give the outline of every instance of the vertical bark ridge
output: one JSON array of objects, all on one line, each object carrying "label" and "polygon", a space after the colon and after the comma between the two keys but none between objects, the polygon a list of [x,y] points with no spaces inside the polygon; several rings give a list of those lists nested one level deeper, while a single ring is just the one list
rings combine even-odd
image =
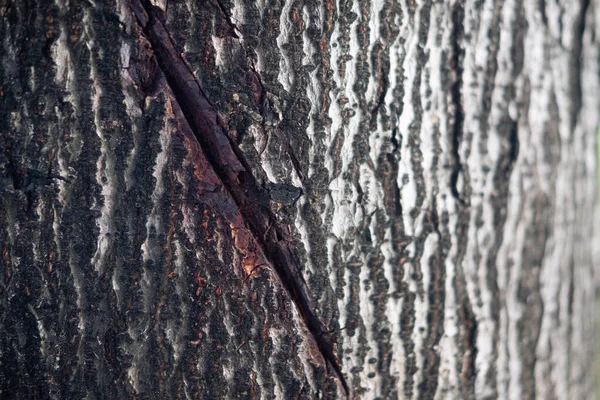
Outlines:
[{"label": "vertical bark ridge", "polygon": [[[488,65],[483,83],[483,98],[481,107],[482,121],[481,125],[482,135],[485,139],[480,143],[479,150],[483,158],[488,152],[489,135],[493,135],[491,125],[490,116],[492,112],[494,101],[494,96],[497,95],[496,86],[501,31],[499,27],[504,5],[504,0],[492,3],[492,21],[487,33],[489,44]],[[491,359],[496,361],[498,350],[498,325],[500,309],[500,293],[498,285],[497,253],[502,240],[505,220],[502,210],[505,210],[507,200],[499,199],[495,200],[492,195],[493,221],[495,241],[490,247],[485,260],[488,270],[486,284],[491,292],[490,307],[490,316],[495,322],[495,328],[492,334],[492,354]],[[494,361],[492,362],[485,375],[485,383],[490,397],[497,396],[497,373]],[[505,170],[504,174],[495,177],[493,183],[499,187],[504,187],[498,192],[506,192],[511,171],[498,165],[496,171]],[[518,146],[518,143],[511,143],[511,150],[510,156],[511,168],[516,160],[518,153],[518,149],[512,146]],[[512,140],[518,140],[518,137],[513,137]],[[512,134],[517,135],[516,129]]]}]

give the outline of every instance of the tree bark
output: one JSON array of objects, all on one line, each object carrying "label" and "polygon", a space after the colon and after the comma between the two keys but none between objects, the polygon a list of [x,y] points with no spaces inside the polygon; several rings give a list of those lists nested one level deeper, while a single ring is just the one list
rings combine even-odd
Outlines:
[{"label": "tree bark", "polygon": [[122,398],[231,398],[594,399],[595,339],[593,224],[596,184],[596,141],[600,104],[599,0],[564,1],[264,0],[156,0],[68,1],[0,0],[0,148],[0,397],[13,399]]}]

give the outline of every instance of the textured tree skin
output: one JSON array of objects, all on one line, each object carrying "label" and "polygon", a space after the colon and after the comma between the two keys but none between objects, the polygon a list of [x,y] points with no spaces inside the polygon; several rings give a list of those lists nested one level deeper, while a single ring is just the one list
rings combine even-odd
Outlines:
[{"label": "textured tree skin", "polygon": [[481,1],[208,0],[0,1],[0,399],[131,398],[255,399],[336,398],[393,399],[594,398],[594,268],[595,134],[599,121],[600,3],[596,0],[568,2],[495,0]]}]

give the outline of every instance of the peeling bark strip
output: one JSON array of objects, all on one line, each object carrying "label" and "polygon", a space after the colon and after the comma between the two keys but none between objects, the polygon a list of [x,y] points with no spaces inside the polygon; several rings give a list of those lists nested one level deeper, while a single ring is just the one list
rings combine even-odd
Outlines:
[{"label": "peeling bark strip", "polygon": [[132,10],[149,39],[158,63],[186,118],[206,156],[238,206],[246,222],[252,230],[285,287],[292,297],[326,361],[332,368],[349,397],[349,390],[327,329],[314,313],[311,306],[312,300],[305,283],[294,247],[294,243],[269,208],[268,195],[258,185],[237,145],[230,139],[216,111],[207,99],[195,78],[180,56],[163,24],[164,15],[162,10],[147,3],[143,4],[138,0],[132,0]]}]

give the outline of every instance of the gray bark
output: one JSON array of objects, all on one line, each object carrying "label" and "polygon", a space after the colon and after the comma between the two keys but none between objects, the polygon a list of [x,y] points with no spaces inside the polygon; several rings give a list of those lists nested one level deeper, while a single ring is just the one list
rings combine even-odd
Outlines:
[{"label": "gray bark", "polygon": [[600,1],[492,0],[471,1],[355,0],[156,0],[68,1],[0,0],[0,397],[13,399],[120,398],[229,398],[594,399],[595,341],[593,227],[600,92]]}]

